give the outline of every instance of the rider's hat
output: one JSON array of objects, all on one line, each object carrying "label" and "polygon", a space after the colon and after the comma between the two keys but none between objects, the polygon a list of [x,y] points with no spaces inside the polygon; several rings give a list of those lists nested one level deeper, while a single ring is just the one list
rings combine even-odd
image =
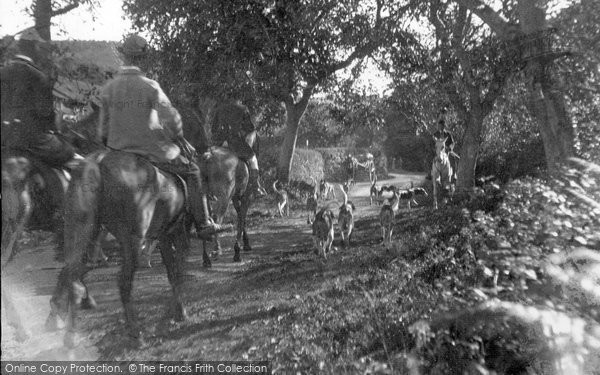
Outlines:
[{"label": "rider's hat", "polygon": [[129,34],[124,40],[122,46],[118,47],[118,51],[127,56],[133,57],[146,55],[149,49],[148,42],[142,37],[136,34]]},{"label": "rider's hat", "polygon": [[367,153],[367,159],[373,159],[374,157],[371,153]]}]

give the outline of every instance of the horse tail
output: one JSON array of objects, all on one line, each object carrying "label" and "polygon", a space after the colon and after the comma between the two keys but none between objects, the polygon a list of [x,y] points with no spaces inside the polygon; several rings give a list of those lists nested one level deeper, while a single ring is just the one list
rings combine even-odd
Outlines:
[{"label": "horse tail", "polygon": [[101,177],[99,164],[95,161],[90,159],[86,159],[73,171],[72,179],[66,194],[65,203],[64,257],[67,265],[74,265],[83,263],[90,243],[94,240],[93,235],[97,228],[99,202],[101,190]]}]

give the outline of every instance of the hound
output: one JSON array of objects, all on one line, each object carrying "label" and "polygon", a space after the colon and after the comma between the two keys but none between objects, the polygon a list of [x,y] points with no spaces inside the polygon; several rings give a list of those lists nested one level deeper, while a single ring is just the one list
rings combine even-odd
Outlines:
[{"label": "hound", "polygon": [[382,201],[380,200],[383,190],[383,186],[381,190],[376,186],[377,178],[375,177],[370,188],[370,198],[369,196],[370,201],[370,205],[372,205],[373,201],[373,197],[374,198],[379,201],[380,205]]},{"label": "hound", "polygon": [[384,247],[389,248],[391,245],[393,228],[395,220],[396,213],[398,212],[399,202],[399,196],[398,192],[394,190],[393,193],[393,197],[382,206],[379,216],[380,220],[383,242]]},{"label": "hound", "polygon": [[284,217],[284,211],[286,216],[289,216],[289,210],[288,195],[287,191],[283,190],[278,190],[277,187],[278,180],[274,180],[272,187],[276,195],[277,202],[277,206],[280,217]]},{"label": "hound", "polygon": [[417,196],[423,196],[427,197],[428,195],[425,189],[420,187],[416,187],[418,188],[411,188],[400,192],[400,196],[398,197],[402,200],[406,200],[407,202],[407,207],[410,211],[411,207],[411,202],[418,206],[418,204],[415,200],[416,195]]},{"label": "hound", "polygon": [[321,194],[321,199],[331,199],[328,197],[332,196],[334,200],[336,197],[334,189],[332,184],[327,182],[323,179],[322,179],[319,186],[320,196]]},{"label": "hound", "polygon": [[306,208],[308,212],[307,224],[311,225],[313,221],[311,219],[311,212],[313,216],[313,219],[316,215],[318,206],[318,185],[315,179],[311,177],[315,184],[314,189],[312,195],[307,198],[306,207]]},{"label": "hound", "polygon": [[334,215],[332,211],[325,207],[316,214],[314,222],[312,224],[312,230],[315,252],[326,259],[327,253],[331,251],[331,249],[334,237]]},{"label": "hound", "polygon": [[352,233],[354,225],[354,216],[355,207],[352,202],[349,202],[346,192],[343,189],[342,192],[344,199],[343,204],[340,206],[338,218],[338,223],[343,244],[346,248],[350,243],[350,237]]}]

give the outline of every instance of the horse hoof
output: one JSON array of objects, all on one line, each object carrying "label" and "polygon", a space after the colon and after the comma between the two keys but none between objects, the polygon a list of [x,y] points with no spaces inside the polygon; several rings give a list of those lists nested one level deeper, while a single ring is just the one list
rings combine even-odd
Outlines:
[{"label": "horse hoof", "polygon": [[178,322],[183,322],[187,320],[188,319],[188,315],[186,310],[185,307],[184,307],[180,305],[175,307],[174,316],[174,320]]},{"label": "horse hoof", "polygon": [[209,259],[208,261],[204,261],[203,263],[203,267],[207,268],[211,268],[212,267],[212,263]]},{"label": "horse hoof", "polygon": [[243,248],[243,249],[245,252],[249,252],[253,250],[252,249],[250,245],[245,245]]},{"label": "horse hoof", "polygon": [[235,262],[241,262],[241,256],[239,254],[235,254],[233,260]]},{"label": "horse hoof", "polygon": [[78,341],[78,336],[76,332],[67,332],[64,337],[63,342],[64,346],[69,349],[73,349],[77,346],[79,339]]},{"label": "horse hoof", "polygon": [[89,295],[81,301],[81,308],[85,310],[91,310],[96,308],[97,307],[97,303],[94,298],[90,295]]},{"label": "horse hoof", "polygon": [[60,319],[58,315],[49,315],[44,325],[46,331],[49,332],[54,332],[59,330],[62,328],[60,323],[61,323]]}]

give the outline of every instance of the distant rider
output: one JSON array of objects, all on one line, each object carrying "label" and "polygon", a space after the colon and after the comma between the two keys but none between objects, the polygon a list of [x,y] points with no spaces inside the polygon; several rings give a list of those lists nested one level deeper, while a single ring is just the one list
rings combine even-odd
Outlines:
[{"label": "distant rider", "polygon": [[0,69],[1,93],[2,148],[6,148],[23,151],[37,158],[50,166],[58,169],[71,166],[70,162],[80,158],[71,145],[58,135],[55,119],[53,96],[53,82],[41,68],[36,65],[36,61],[41,61],[44,56],[44,50],[49,48],[49,43],[41,38],[34,28],[29,28],[22,33],[17,43],[19,53],[4,67]]},{"label": "distant rider", "polygon": [[438,122],[438,130],[432,135],[436,138],[446,138],[445,149],[448,155],[452,171],[451,182],[455,183],[457,178],[458,160],[461,158],[453,151],[455,144],[454,139],[452,135],[446,128],[445,120],[441,118]]},{"label": "distant rider", "polygon": [[247,107],[238,102],[233,103],[227,102],[216,106],[214,118],[211,129],[213,143],[217,145],[222,145],[226,143],[231,150],[236,153],[238,157],[247,163],[249,170],[249,181],[250,191],[257,195],[261,196],[265,194],[264,190],[260,184],[258,158],[257,160],[258,143],[256,127],[252,119],[249,111]]}]

